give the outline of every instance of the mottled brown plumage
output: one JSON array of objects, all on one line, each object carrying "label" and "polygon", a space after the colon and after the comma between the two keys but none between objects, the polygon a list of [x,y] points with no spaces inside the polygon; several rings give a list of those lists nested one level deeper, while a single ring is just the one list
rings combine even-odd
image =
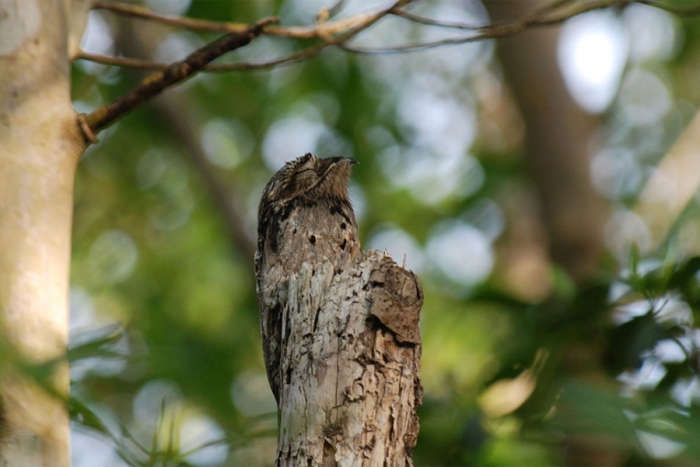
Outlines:
[{"label": "mottled brown plumage", "polygon": [[285,333],[294,332],[284,326],[282,316],[287,303],[287,278],[296,273],[303,262],[315,267],[329,262],[338,273],[348,266],[360,251],[356,222],[348,193],[348,184],[354,159],[339,157],[324,159],[307,154],[288,163],[273,176],[266,186],[259,206],[258,221],[258,246],[255,258],[256,282],[261,314],[261,329],[265,362],[269,381],[273,392],[279,404],[281,378],[279,364]]}]

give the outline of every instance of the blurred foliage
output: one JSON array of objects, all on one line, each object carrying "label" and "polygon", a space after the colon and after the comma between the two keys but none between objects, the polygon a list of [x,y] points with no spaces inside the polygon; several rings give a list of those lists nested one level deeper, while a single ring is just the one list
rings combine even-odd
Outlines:
[{"label": "blurred foliage", "polygon": [[[631,246],[640,241],[638,230],[610,227],[608,255],[590,284],[574,284],[546,258],[545,240],[537,231],[532,190],[521,160],[522,124],[505,88],[491,42],[403,55],[363,56],[332,49],[306,62],[267,71],[202,75],[168,94],[180,102],[190,135],[173,131],[168,119],[153,105],[145,106],[104,132],[80,163],[76,189],[71,304],[71,363],[74,466],[273,465],[277,421],[263,366],[252,263],[245,246],[232,242],[221,212],[185,141],[193,138],[225,187],[251,245],[255,243],[256,207],[264,183],[282,163],[309,151],[321,156],[346,155],[357,159],[352,188],[364,245],[387,250],[419,273],[427,293],[422,318],[424,403],[420,410],[421,434],[415,453],[416,465],[563,465],[562,440],[578,434],[600,437],[626,454],[629,465],[697,465],[700,461],[699,334],[693,325],[700,311],[700,239],[696,231],[698,200],[694,199],[661,248],[641,254]],[[696,77],[700,50],[697,19],[683,20],[655,11],[672,30],[668,54],[628,59],[618,93],[602,117],[596,138],[607,179],[594,179],[617,219],[633,204],[647,177],[695,112],[700,95]],[[310,1],[193,1],[181,13],[202,19],[246,21],[277,13],[285,24],[310,23],[321,5]],[[135,72],[79,62],[73,68],[73,99],[78,110],[92,109],[127,91],[140,77]],[[157,54],[186,53],[212,37],[168,29],[152,35]],[[455,6],[453,1],[424,4],[415,11],[472,23],[486,19],[479,2]],[[262,60],[290,52],[301,45],[264,38],[227,60]],[[120,53],[119,21],[105,12],[91,18],[100,26],[91,33],[113,39],[106,52]],[[368,44],[421,36],[423,29],[393,30],[390,22],[366,33]],[[631,121],[629,112],[650,110],[656,117]],[[626,81],[643,75],[641,92]],[[614,13],[623,26],[631,21],[622,10]],[[651,91],[658,93],[653,103],[643,100]],[[157,9],[169,3],[153,1],[146,3]]]}]

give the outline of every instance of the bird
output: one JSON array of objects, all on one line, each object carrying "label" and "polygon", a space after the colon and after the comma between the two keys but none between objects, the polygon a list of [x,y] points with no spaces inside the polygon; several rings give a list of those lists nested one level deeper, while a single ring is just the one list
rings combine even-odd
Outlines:
[{"label": "bird", "polygon": [[315,268],[327,263],[333,264],[334,273],[340,273],[351,264],[360,251],[357,222],[348,191],[352,166],[358,162],[350,157],[320,158],[308,153],[285,164],[270,180],[264,188],[258,211],[258,237],[255,261],[256,289],[260,307],[260,322],[264,359],[269,383],[279,408],[280,403],[281,373],[280,367],[282,347],[287,336],[282,336],[282,315],[287,305],[286,278],[298,272],[302,264],[307,263]]}]

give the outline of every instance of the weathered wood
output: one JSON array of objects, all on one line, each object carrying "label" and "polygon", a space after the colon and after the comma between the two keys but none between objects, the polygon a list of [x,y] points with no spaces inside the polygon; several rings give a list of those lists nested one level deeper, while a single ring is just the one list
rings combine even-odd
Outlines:
[{"label": "weathered wood", "polygon": [[404,467],[412,465],[412,451],[416,443],[419,426],[416,409],[421,404],[422,392],[418,375],[421,350],[418,322],[423,296],[416,275],[400,267],[387,255],[376,251],[361,252],[357,227],[347,188],[354,159],[339,157],[323,159],[307,154],[288,163],[274,175],[264,189],[259,210],[256,274],[265,362],[269,381],[280,411],[280,430],[276,465],[280,467],[380,467]]},{"label": "weathered wood", "polygon": [[[304,466],[402,466],[410,466],[419,428],[416,408],[421,404],[422,392],[418,374],[421,351],[418,317],[423,298],[421,287],[415,275],[397,265],[388,255],[375,251],[369,251],[359,255],[348,269],[336,270],[329,261],[315,266],[303,263],[296,273],[279,276],[287,291],[287,303],[281,309],[282,342],[280,369],[282,377],[280,392],[280,432],[277,465],[281,467]],[[275,276],[274,265],[268,273]]]}]

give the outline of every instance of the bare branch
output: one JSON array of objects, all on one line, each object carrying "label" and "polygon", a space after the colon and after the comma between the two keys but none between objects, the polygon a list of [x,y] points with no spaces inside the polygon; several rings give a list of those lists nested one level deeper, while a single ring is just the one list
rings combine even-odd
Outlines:
[{"label": "bare branch", "polygon": [[[315,56],[322,51],[340,43],[344,38],[328,42],[324,42],[315,46],[310,47],[299,52],[281,58],[260,62],[248,62],[212,65],[210,71],[220,72],[233,71],[246,71],[260,69],[266,69],[285,64],[289,64],[306,60]],[[349,38],[356,33],[346,36]]]},{"label": "bare branch", "polygon": [[[338,44],[337,40],[329,42],[324,42],[284,57],[260,62],[247,62],[216,64],[211,64],[202,68],[202,71],[213,72],[246,71],[271,68],[280,65],[298,62],[313,57],[325,49]],[[146,70],[165,70],[170,65],[163,63],[159,63],[141,59],[109,56],[89,53],[81,50],[75,58],[103,64],[117,66]]]},{"label": "bare branch", "polygon": [[[169,64],[162,63],[158,63],[140,59],[102,55],[90,53],[83,50],[80,50],[74,58],[76,60],[85,60],[105,65],[117,66],[136,69],[149,70],[164,70]],[[204,67],[204,70],[208,70],[210,67]]]},{"label": "bare branch", "polygon": [[[243,208],[246,204],[243,200],[243,193],[237,182],[238,172],[230,173],[226,180],[222,179],[206,156],[196,128],[200,126],[203,121],[195,103],[189,100],[188,93],[164,93],[150,103],[169,131],[171,140],[191,162],[200,175],[212,202],[225,227],[226,236],[232,252],[237,252],[246,260],[252,263],[256,245],[253,238],[248,236],[246,228],[246,216]],[[120,22],[119,29],[115,36],[117,49],[131,56],[142,58],[152,56],[156,48],[157,40],[152,34],[140,34],[135,32],[138,27],[155,25],[137,25],[127,22]]]},{"label": "bare branch", "polygon": [[[357,53],[370,54],[384,54],[423,50],[449,45],[455,45],[469,43],[489,39],[501,38],[514,35],[532,27],[548,26],[561,23],[570,18],[590,11],[609,8],[613,6],[623,6],[638,0],[602,0],[595,2],[581,4],[568,9],[565,13],[552,14],[572,4],[574,0],[559,0],[541,8],[522,18],[504,23],[474,28],[464,25],[460,27],[454,23],[448,23],[448,27],[463,29],[477,29],[483,32],[469,36],[464,36],[444,39],[431,42],[412,44],[387,48],[370,48],[358,47],[345,44],[341,46],[344,50]],[[398,17],[406,17],[406,12],[393,12]],[[434,25],[442,25],[442,23],[435,21]],[[432,22],[432,20],[421,18],[427,22]],[[417,17],[410,17],[412,21]]]},{"label": "bare branch", "polygon": [[240,33],[244,31],[248,28],[248,24],[216,21],[199,20],[191,18],[162,15],[157,14],[145,7],[137,5],[115,1],[95,1],[92,6],[93,9],[101,9],[111,11],[122,15],[156,22],[172,26],[188,29],[211,32],[223,32]]},{"label": "bare branch", "polygon": [[[261,62],[252,62],[206,65],[200,70],[212,72],[245,71],[271,68],[279,65],[293,63],[305,60],[314,56],[328,48],[345,42],[377,22],[397,9],[407,4],[411,0],[398,0],[390,8],[372,13],[363,13],[347,20],[334,22],[332,28],[327,27],[321,33],[317,32],[313,36],[324,36],[324,42],[320,43],[284,57]],[[118,57],[112,57],[80,51],[74,59],[84,59],[107,65],[124,66],[138,69],[165,70],[169,65],[137,59]],[[347,29],[342,31],[343,33],[335,37],[327,37],[326,33],[339,31],[341,26]],[[264,33],[268,32],[271,28],[265,28]],[[135,11],[146,10],[137,7]],[[113,5],[110,1],[107,5]]]},{"label": "bare branch", "polygon": [[391,12],[396,16],[401,17],[413,22],[433,26],[464,30],[482,31],[476,35],[450,38],[431,42],[406,45],[388,48],[365,48],[346,45],[341,46],[346,50],[351,52],[369,54],[378,54],[395,53],[422,50],[449,45],[463,44],[488,39],[500,38],[516,34],[530,28],[557,25],[573,17],[587,12],[614,7],[621,8],[635,3],[657,8],[681,16],[695,16],[700,15],[700,4],[687,8],[681,8],[670,6],[656,0],[600,0],[587,3],[575,4],[575,0],[559,0],[544,7],[521,19],[503,23],[484,26],[474,26],[451,22],[445,22],[419,16],[400,10]]},{"label": "bare branch", "polygon": [[[320,38],[323,42],[287,56],[266,61],[207,65],[201,69],[212,72],[243,71],[265,69],[306,60],[332,46],[337,46],[349,52],[367,54],[385,54],[415,51],[505,37],[517,34],[529,28],[549,26],[559,24],[573,17],[587,12],[615,7],[621,8],[636,3],[660,9],[681,16],[695,16],[700,14],[700,4],[689,8],[679,8],[664,4],[657,0],[597,0],[578,4],[576,0],[558,0],[543,7],[520,19],[488,25],[480,26],[431,19],[412,14],[402,9],[411,0],[399,0],[389,8],[375,12],[367,12],[334,21],[324,21],[308,27],[267,27],[263,33],[267,35],[300,39]],[[479,32],[472,35],[448,38],[431,42],[418,43],[384,48],[375,48],[355,46],[346,42],[388,14],[424,25]],[[117,13],[180,27],[204,31],[241,31],[244,26],[239,23],[218,22],[158,15],[143,7],[117,2],[96,1],[92,8],[108,9]],[[142,69],[165,70],[169,65],[128,58],[101,56],[82,51],[74,58],[93,61],[104,64]]]},{"label": "bare branch", "polygon": [[[245,30],[248,26],[242,23],[212,21],[156,14],[147,8],[140,6],[120,2],[102,1],[96,1],[93,5],[93,9],[105,9],[123,15],[156,22],[182,28],[208,32],[230,32],[239,33]],[[302,39],[312,39],[317,38],[324,39],[354,29],[363,27],[376,19],[378,15],[384,16],[387,11],[397,6],[393,5],[390,9],[376,12],[367,12],[334,21],[319,22],[313,26],[275,27],[269,27],[264,30],[265,35]],[[398,4],[405,4],[409,1],[402,1]]]},{"label": "bare branch", "polygon": [[246,45],[255,38],[261,35],[264,27],[278,20],[275,18],[262,20],[251,26],[242,33],[230,33],[210,43],[194,52],[182,61],[177,62],[158,72],[144,79],[137,87],[110,103],[79,119],[81,128],[86,124],[91,132],[85,132],[86,142],[93,142],[95,134],[135,107],[151,99],[168,87],[184,80],[201,70],[209,63],[227,52]]},{"label": "bare branch", "polygon": [[437,20],[416,15],[403,10],[395,10],[393,14],[413,22],[430,26],[434,26],[452,29],[467,30],[472,30],[470,31],[488,29],[489,25],[483,25],[479,26],[453,22]]},{"label": "bare branch", "polygon": [[[499,24],[481,25],[479,26],[438,20],[413,14],[404,10],[395,10],[391,13],[413,22],[430,26],[435,26],[443,28],[464,30],[473,31],[487,31],[495,28],[502,27],[503,23]],[[544,15],[561,8],[575,1],[576,0],[558,0],[536,10],[521,21],[533,20],[541,17]]]}]

